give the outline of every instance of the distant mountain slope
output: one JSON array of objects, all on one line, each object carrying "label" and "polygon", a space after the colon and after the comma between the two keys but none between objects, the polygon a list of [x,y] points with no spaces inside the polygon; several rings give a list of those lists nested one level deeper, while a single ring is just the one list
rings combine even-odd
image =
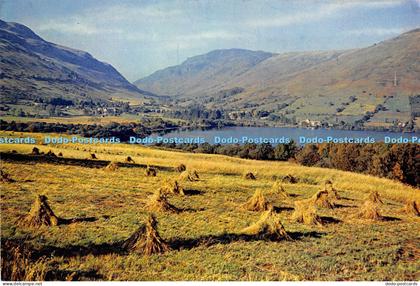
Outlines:
[{"label": "distant mountain slope", "polygon": [[137,97],[142,97],[141,91],[125,79],[115,68],[92,57],[89,53],[61,46],[45,41],[24,25],[0,21],[0,92],[4,95],[14,94],[21,96],[31,96],[52,97],[57,96],[69,98],[91,96],[105,99],[115,94]]},{"label": "distant mountain slope", "polygon": [[[366,120],[373,123],[377,120],[390,123],[396,120],[404,122],[410,119],[408,97],[420,93],[420,29],[415,29],[392,39],[381,42],[365,48],[342,51],[300,52],[272,55],[242,69],[240,64],[236,65],[235,61],[243,57],[227,57],[220,51],[216,66],[225,64],[226,68],[214,68],[211,53],[193,58],[196,59],[210,59],[200,61],[199,69],[189,72],[180,72],[186,69],[188,61],[181,65],[162,70],[136,82],[137,86],[153,92],[192,98],[210,108],[221,108],[229,110],[254,113],[254,109],[268,111],[263,113],[299,119],[309,118],[337,122],[341,120],[353,122],[362,118],[369,112],[373,112]],[[233,89],[240,92],[230,93],[226,96],[221,96],[224,91]]]},{"label": "distant mountain slope", "polygon": [[193,57],[188,59],[180,65],[171,67],[158,71],[147,77],[136,81],[135,84],[140,88],[161,95],[196,95],[208,89],[212,89],[223,88],[227,81],[244,73],[256,66],[259,63],[275,55],[274,54],[260,51],[252,51],[241,49],[230,49],[226,50],[216,50],[203,55]]}]

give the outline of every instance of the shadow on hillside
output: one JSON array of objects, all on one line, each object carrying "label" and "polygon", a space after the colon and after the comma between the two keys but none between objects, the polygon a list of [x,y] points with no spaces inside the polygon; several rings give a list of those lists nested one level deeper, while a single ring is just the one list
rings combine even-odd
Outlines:
[{"label": "shadow on hillside", "polygon": [[384,216],[382,218],[383,221],[401,221],[401,219],[396,217]]},{"label": "shadow on hillside", "polygon": [[62,218],[58,218],[58,224],[61,225],[67,225],[75,223],[86,222],[93,222],[97,221],[97,218],[95,217],[83,217],[79,218],[74,218],[68,219]]},{"label": "shadow on hillside", "polygon": [[188,190],[184,190],[184,194],[188,196],[202,195],[204,192],[199,190],[191,189],[186,189]]},{"label": "shadow on hillside", "polygon": [[42,256],[46,256],[55,257],[53,256],[68,257],[80,256],[93,255],[120,254],[125,254],[126,252],[122,247],[122,242],[115,242],[117,243],[91,244],[85,246],[73,245],[65,247],[59,247],[48,245],[45,246],[38,251],[37,250],[37,255]]},{"label": "shadow on hillside", "polygon": [[342,221],[336,218],[327,216],[324,216],[320,217],[320,219],[323,224],[334,224],[341,223]]},{"label": "shadow on hillside", "polygon": [[[277,240],[273,238],[261,238],[257,236],[241,234],[234,234],[233,233],[229,234],[214,235],[200,236],[202,237],[188,239],[180,238],[171,239],[169,242],[170,247],[175,250],[191,249],[202,246],[207,247],[218,244],[229,244],[234,242],[243,241],[241,242],[259,241],[263,240],[267,241],[278,242],[287,241],[285,240]],[[299,240],[305,237],[319,238],[326,234],[325,233],[314,231],[308,232],[288,232],[288,233],[292,240]]]},{"label": "shadow on hillside", "polygon": [[54,270],[50,270],[46,273],[45,280],[48,281],[86,281],[99,280],[103,280],[104,278],[103,276],[97,273],[97,270],[81,271],[83,270],[70,271],[66,270],[52,269]]},{"label": "shadow on hillside", "polygon": [[355,208],[358,206],[351,205],[347,205],[336,203],[334,203],[334,208]]},{"label": "shadow on hillside", "polygon": [[289,211],[293,211],[294,209],[293,207],[283,206],[274,206],[273,209],[276,212]]}]

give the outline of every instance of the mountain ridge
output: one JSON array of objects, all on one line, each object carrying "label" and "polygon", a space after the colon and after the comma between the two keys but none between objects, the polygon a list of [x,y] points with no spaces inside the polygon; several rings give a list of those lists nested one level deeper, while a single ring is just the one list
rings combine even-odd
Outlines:
[{"label": "mountain ridge", "polygon": [[[210,70],[209,74],[216,73],[209,82],[203,77],[190,76],[182,78],[172,77],[163,70],[155,72],[153,77],[147,77],[135,82],[138,87],[158,94],[161,90],[177,92],[167,93],[175,100],[181,100],[185,106],[192,103],[200,104],[209,109],[221,109],[244,114],[254,114],[260,111],[265,115],[272,114],[274,118],[286,116],[301,121],[308,118],[331,122],[354,122],[362,120],[372,122],[381,121],[387,125],[410,121],[409,97],[420,92],[420,67],[417,63],[420,56],[420,29],[414,29],[400,35],[363,48],[337,51],[317,51],[274,54],[245,69],[227,60],[227,66],[238,70],[234,73],[223,72],[217,75],[218,70],[212,70],[212,65],[203,66],[202,70]],[[173,70],[182,69],[182,64],[171,68]],[[223,93],[235,89],[234,93],[228,92],[226,97]],[[205,54],[196,57],[207,58]]]},{"label": "mountain ridge", "polygon": [[52,97],[59,95],[69,98],[79,98],[89,96],[103,100],[111,98],[113,94],[129,98],[134,97],[142,98],[146,95],[153,95],[139,89],[124,78],[111,64],[99,61],[87,52],[67,47],[46,41],[39,36],[29,28],[19,23],[0,21],[0,53],[2,57],[0,64],[0,80],[2,93],[13,93],[28,96]]}]

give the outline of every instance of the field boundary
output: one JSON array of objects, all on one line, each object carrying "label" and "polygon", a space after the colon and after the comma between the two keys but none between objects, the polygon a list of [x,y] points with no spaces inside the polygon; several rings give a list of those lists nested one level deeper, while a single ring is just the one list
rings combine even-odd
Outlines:
[{"label": "field boundary", "polygon": [[[112,162],[108,160],[86,159],[68,158],[42,154],[42,155],[25,154],[17,153],[4,152],[0,152],[0,160],[7,162],[36,163],[45,163],[57,165],[68,165],[84,167],[91,168],[103,168],[107,166]],[[151,167],[157,169],[161,171],[173,171],[176,169],[174,167],[164,166],[159,166],[143,164],[116,162],[119,167],[134,168],[144,168]]]}]

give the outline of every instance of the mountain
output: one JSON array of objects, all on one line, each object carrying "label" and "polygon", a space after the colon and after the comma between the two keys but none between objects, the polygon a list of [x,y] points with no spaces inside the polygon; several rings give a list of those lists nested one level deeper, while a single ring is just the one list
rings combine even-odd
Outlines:
[{"label": "mountain", "polygon": [[129,82],[113,67],[109,64],[99,61],[86,52],[69,48],[45,41],[26,26],[16,23],[0,21],[0,91],[1,95],[22,99],[61,97],[68,99],[92,98],[102,100],[106,100],[112,97],[127,98],[144,98],[144,94],[149,94],[140,90]]},{"label": "mountain", "polygon": [[180,65],[171,67],[158,71],[147,77],[136,81],[134,84],[143,89],[161,95],[197,95],[210,88],[215,89],[222,88],[226,84],[226,80],[237,77],[249,70],[268,58],[275,55],[271,53],[258,51],[252,51],[241,49],[230,49],[226,50],[216,50],[206,54],[189,58]]},{"label": "mountain", "polygon": [[[221,108],[242,113],[255,110],[263,112],[264,116],[271,114],[278,116],[284,115],[302,120],[306,118],[321,120],[354,122],[363,118],[368,114],[367,123],[401,121],[406,121],[410,118],[408,97],[420,93],[420,66],[418,62],[420,55],[420,29],[416,29],[365,48],[340,51],[299,52],[279,54],[269,54],[243,68],[242,64],[235,65],[235,61],[243,62],[243,57],[240,53],[233,57],[235,50],[215,51],[219,55],[215,69],[212,60],[206,61],[213,52],[192,58],[200,60],[195,72],[184,72],[190,59],[180,65],[162,70],[135,82],[138,87],[150,91],[174,96],[191,98],[209,108]],[[220,67],[225,61],[227,71]],[[246,51],[249,55],[256,52]],[[225,93],[232,90],[236,92]]]}]

